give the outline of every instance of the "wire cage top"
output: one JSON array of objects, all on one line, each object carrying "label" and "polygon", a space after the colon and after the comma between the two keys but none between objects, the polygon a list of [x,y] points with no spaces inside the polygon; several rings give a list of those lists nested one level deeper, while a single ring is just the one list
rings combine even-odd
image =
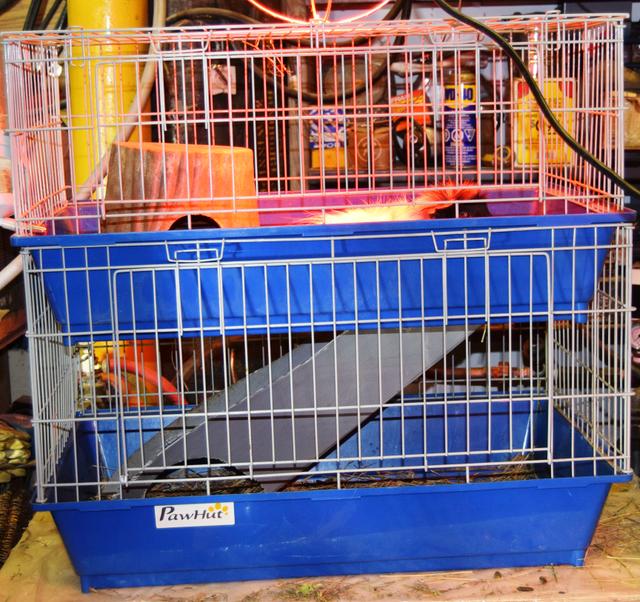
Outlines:
[{"label": "wire cage top", "polygon": [[[544,121],[528,87],[500,48],[477,32],[448,20],[411,20],[352,24],[266,25],[228,25],[133,31],[80,31],[8,34],[3,37],[14,170],[18,232],[22,235],[141,231],[204,227],[230,227],[382,221],[545,213],[548,198],[562,199],[565,213],[614,211],[622,206],[622,193],[568,147]],[[510,42],[532,73],[562,126],[590,152],[614,170],[622,171],[622,16],[546,14],[485,19]]]}]

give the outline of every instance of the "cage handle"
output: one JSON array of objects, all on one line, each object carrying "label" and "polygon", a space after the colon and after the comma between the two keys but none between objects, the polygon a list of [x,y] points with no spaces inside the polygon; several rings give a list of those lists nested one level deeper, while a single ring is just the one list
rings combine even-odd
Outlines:
[{"label": "cage handle", "polygon": [[438,234],[434,232],[432,234],[435,251],[439,253],[452,253],[465,254],[470,252],[487,251],[490,247],[491,233],[489,232],[482,234],[475,233],[471,236],[464,234],[460,235]]},{"label": "cage handle", "polygon": [[185,58],[196,57],[200,58],[209,48],[210,40],[209,36],[204,37],[196,44],[191,40],[185,41],[186,46],[182,46],[181,38],[173,39],[169,39],[163,38],[159,40],[152,36],[150,36],[149,43],[154,55],[167,58]]},{"label": "cage handle", "polygon": [[180,248],[176,248],[177,245],[166,244],[166,248],[167,258],[169,262],[180,264],[192,264],[197,263],[201,264],[212,263],[219,263],[222,259],[224,251],[224,241],[219,241],[214,243],[204,242],[194,242],[191,247],[184,248],[189,243],[180,244]]}]

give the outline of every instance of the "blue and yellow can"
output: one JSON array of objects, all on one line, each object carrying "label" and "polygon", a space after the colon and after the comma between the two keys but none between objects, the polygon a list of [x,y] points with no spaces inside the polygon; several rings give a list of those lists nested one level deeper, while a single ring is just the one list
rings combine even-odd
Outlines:
[{"label": "blue and yellow can", "polygon": [[444,91],[444,115],[443,124],[444,162],[447,167],[462,168],[471,168],[477,166],[478,147],[477,124],[477,87],[473,73],[464,71],[457,73],[453,71],[445,78]]}]

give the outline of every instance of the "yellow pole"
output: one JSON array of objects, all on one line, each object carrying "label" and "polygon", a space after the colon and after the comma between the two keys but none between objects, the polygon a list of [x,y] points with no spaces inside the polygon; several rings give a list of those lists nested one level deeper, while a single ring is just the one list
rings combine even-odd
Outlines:
[{"label": "yellow pole", "polygon": [[[73,41],[72,60],[69,71],[69,84],[70,94],[67,110],[72,131],[71,139],[73,154],[74,183],[78,186],[84,184],[112,142],[122,118],[127,112],[135,96],[143,65],[117,57],[128,55],[145,55],[147,49],[135,44],[125,44],[109,41],[107,36],[101,36],[100,42],[88,33],[86,39],[80,36]],[[68,27],[83,30],[110,30],[124,28],[139,28],[148,26],[147,0],[67,0]],[[142,132],[134,130],[133,136],[145,137]]]}]

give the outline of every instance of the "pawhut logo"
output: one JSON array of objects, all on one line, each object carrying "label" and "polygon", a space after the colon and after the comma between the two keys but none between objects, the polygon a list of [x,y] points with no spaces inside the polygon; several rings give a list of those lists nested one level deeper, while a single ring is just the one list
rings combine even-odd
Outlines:
[{"label": "pawhut logo", "polygon": [[231,502],[212,502],[203,504],[166,505],[154,506],[156,528],[198,527],[231,525],[235,524],[234,504]]}]

